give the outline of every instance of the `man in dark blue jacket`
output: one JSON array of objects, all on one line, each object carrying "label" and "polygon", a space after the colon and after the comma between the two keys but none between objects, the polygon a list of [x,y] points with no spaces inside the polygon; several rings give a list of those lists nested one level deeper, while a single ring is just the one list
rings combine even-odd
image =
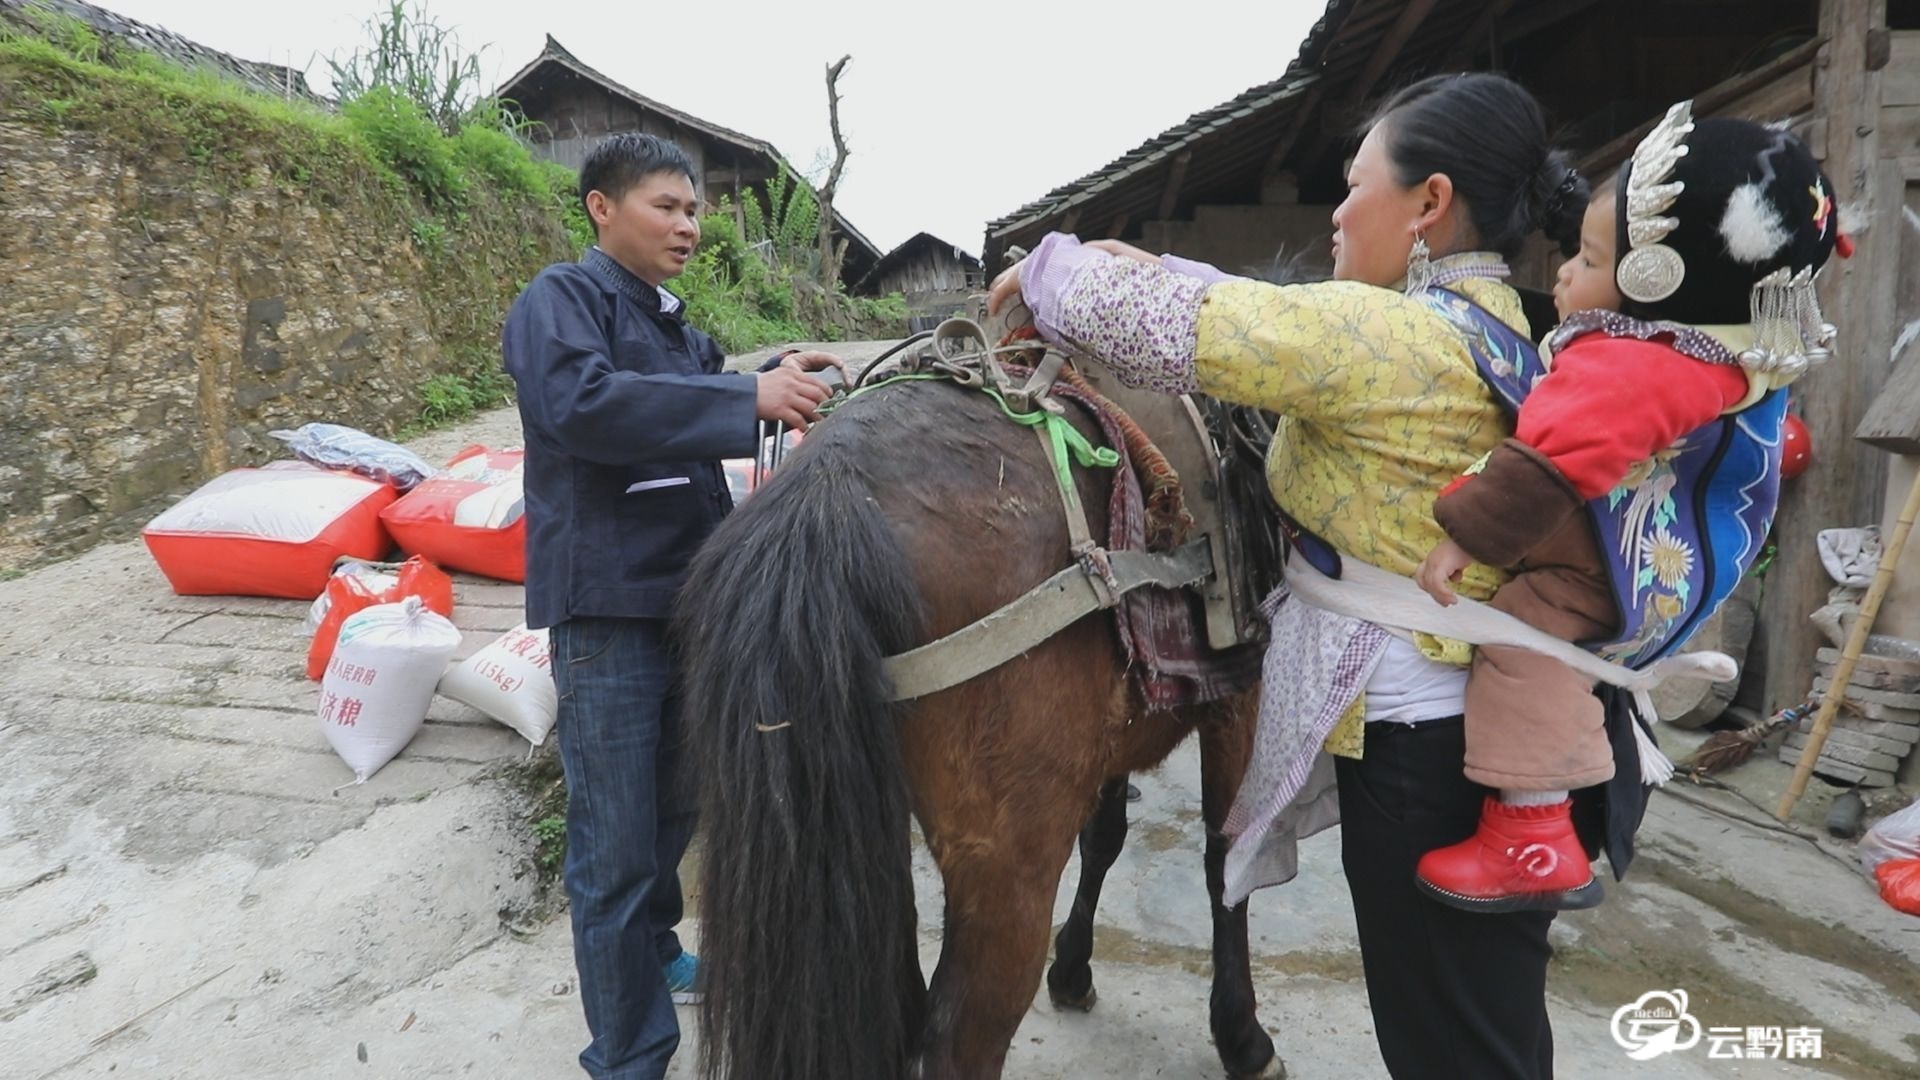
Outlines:
[{"label": "man in dark blue jacket", "polygon": [[700,237],[692,164],[678,146],[653,136],[628,132],[596,145],[582,167],[579,192],[599,238],[580,262],[551,265],[534,279],[511,307],[502,337],[506,367],[516,382],[526,445],[527,621],[533,628],[548,627],[559,705],[557,730],[569,797],[565,885],[569,897],[581,996],[592,1039],[579,1061],[595,1080],[660,1080],[680,1039],[673,1004],[693,993],[697,963],[673,931],[683,912],[677,868],[693,829],[693,806],[679,769],[678,699],[666,620],[693,553],[733,504],[718,460],[755,455],[759,420],[777,420],[804,431],[829,391],[807,372],[841,364],[825,353],[790,353],[755,375],[722,373],[722,349],[684,320],[684,306],[663,284],[683,271]]}]

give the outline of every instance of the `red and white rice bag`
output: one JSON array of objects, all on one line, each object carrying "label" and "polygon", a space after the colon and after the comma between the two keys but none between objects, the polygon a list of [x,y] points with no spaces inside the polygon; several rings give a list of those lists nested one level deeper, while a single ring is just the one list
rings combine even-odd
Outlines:
[{"label": "red and white rice bag", "polygon": [[525,580],[525,534],[522,449],[494,450],[476,444],[459,451],[447,465],[383,511],[381,517],[396,542],[409,554],[424,556],[442,567],[514,582]]},{"label": "red and white rice bag", "polygon": [[312,600],[323,591],[336,560],[346,557],[378,561],[391,546],[379,513],[397,497],[392,486],[348,472],[327,469],[300,462],[278,462],[263,468],[241,468],[216,477],[155,518],[142,531],[143,539],[177,595],[250,595]]}]

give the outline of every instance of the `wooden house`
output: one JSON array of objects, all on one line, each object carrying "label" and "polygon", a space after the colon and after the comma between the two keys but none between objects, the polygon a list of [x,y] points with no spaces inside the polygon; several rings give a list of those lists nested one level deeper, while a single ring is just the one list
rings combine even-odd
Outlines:
[{"label": "wooden house", "polygon": [[[577,170],[593,145],[605,136],[619,132],[642,131],[670,139],[685,150],[694,164],[696,191],[711,204],[726,196],[739,208],[744,192],[761,189],[776,175],[784,173],[792,183],[805,183],[771,144],[696,117],[638,93],[585,64],[549,35],[542,52],[500,86],[495,94],[513,103],[535,125],[528,134],[536,153]],[[836,238],[847,242],[840,280],[850,288],[870,272],[881,256],[877,248],[836,209],[833,228]]]},{"label": "wooden house", "polygon": [[914,329],[962,311],[969,295],[985,290],[982,262],[971,254],[926,232],[918,233],[883,256],[853,290],[860,295],[884,296],[897,293],[905,300]]}]

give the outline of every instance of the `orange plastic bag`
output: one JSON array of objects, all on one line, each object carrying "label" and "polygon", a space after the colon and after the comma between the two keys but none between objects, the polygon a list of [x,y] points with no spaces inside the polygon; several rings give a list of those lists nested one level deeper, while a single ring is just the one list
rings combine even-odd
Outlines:
[{"label": "orange plastic bag", "polygon": [[313,637],[309,651],[306,674],[310,680],[321,681],[332,656],[341,626],[351,615],[377,604],[397,602],[409,596],[419,596],[428,609],[450,619],[454,607],[451,578],[431,562],[416,556],[401,564],[395,585],[376,594],[358,577],[348,574],[334,576],[327,582],[328,609]]},{"label": "orange plastic bag", "polygon": [[1881,863],[1874,871],[1883,900],[1897,910],[1914,915],[1920,915],[1920,859],[1893,859]]}]

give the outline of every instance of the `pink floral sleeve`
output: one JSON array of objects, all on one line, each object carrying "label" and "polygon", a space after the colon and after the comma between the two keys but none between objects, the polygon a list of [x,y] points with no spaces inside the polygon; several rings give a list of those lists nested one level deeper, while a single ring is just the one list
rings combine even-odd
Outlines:
[{"label": "pink floral sleeve", "polygon": [[1053,233],[1042,243],[1021,271],[1022,294],[1044,339],[1090,355],[1127,385],[1170,394],[1197,392],[1194,363],[1198,309],[1211,282],[1080,246],[1073,237]]}]

